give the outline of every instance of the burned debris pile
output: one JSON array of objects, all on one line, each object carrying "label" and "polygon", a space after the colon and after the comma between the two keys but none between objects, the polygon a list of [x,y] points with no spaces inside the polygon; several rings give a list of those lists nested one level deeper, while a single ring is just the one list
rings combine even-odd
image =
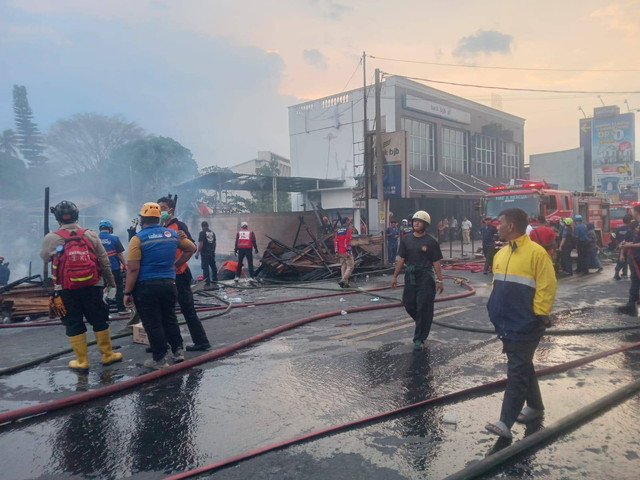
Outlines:
[{"label": "burned debris pile", "polygon": [[25,277],[0,288],[0,317],[6,321],[16,321],[32,319],[39,316],[46,316],[48,320],[48,300],[50,288],[45,288],[40,280],[40,275],[36,275],[29,277]]}]

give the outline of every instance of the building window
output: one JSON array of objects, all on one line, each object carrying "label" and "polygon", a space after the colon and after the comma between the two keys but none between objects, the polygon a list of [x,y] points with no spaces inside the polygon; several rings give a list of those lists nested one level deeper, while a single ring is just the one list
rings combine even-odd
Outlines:
[{"label": "building window", "polygon": [[407,132],[408,165],[411,170],[435,170],[434,147],[434,125],[430,123],[405,118],[401,118],[401,129]]},{"label": "building window", "polygon": [[502,177],[513,179],[519,178],[519,174],[520,144],[513,142],[503,142],[502,151]]},{"label": "building window", "polygon": [[467,136],[466,132],[445,127],[443,127],[443,153],[442,151],[443,166],[442,171],[452,173],[468,173],[468,159]]},{"label": "building window", "polygon": [[475,162],[476,174],[481,176],[492,177],[496,177],[496,139],[492,137],[481,135],[475,135]]}]

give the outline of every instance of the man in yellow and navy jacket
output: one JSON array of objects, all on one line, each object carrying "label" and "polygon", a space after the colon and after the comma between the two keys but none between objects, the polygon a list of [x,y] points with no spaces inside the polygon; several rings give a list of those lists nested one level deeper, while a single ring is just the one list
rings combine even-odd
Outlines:
[{"label": "man in yellow and navy jacket", "polygon": [[499,216],[498,236],[508,243],[495,255],[493,263],[493,289],[487,305],[489,316],[501,341],[508,360],[508,378],[499,421],[486,426],[487,430],[503,437],[512,438],[511,428],[515,421],[524,423],[543,416],[544,408],[533,364],[533,356],[546,327],[550,324],[549,318],[557,287],[557,282],[552,261],[544,248],[532,241],[526,234],[528,216],[522,209],[510,208],[501,212]]}]

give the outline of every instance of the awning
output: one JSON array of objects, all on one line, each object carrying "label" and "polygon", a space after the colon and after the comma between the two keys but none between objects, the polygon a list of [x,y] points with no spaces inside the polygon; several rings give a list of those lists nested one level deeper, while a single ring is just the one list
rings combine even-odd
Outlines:
[{"label": "awning", "polygon": [[506,183],[505,179],[481,177],[470,175],[446,173],[435,171],[411,170],[409,177],[409,185],[410,197],[420,197],[425,196],[437,198],[463,197],[470,198],[480,198],[484,196],[490,186]]},{"label": "awning", "polygon": [[224,172],[215,172],[206,174],[177,186],[176,188],[196,188],[206,190],[230,190],[253,191],[272,191],[274,187],[274,180],[277,191],[282,192],[306,192],[312,190],[341,187],[345,185],[345,181],[336,179],[322,179],[302,177],[269,176],[244,174]]}]

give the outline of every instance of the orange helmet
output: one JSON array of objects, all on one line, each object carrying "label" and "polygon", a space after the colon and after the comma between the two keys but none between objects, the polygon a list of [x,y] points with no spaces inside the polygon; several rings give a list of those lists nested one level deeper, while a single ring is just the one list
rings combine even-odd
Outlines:
[{"label": "orange helmet", "polygon": [[160,206],[156,203],[152,202],[146,202],[142,207],[140,212],[140,216],[149,217],[156,217],[161,218],[161,210]]}]

